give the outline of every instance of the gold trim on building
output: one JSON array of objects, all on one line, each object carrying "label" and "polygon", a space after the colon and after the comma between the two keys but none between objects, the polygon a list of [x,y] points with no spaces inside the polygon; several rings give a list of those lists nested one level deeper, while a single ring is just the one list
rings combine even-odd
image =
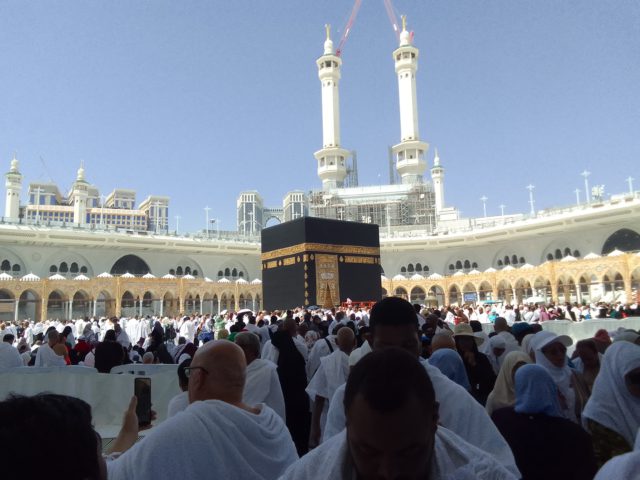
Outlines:
[{"label": "gold trim on building", "polygon": [[[300,254],[300,253],[313,251],[315,253],[363,255],[376,256],[380,255],[380,247],[370,247],[346,245],[338,245],[315,243],[301,243],[301,244],[274,250],[267,252],[261,254],[261,260],[264,261],[287,256]],[[311,260],[313,260],[313,256],[310,256]]]}]

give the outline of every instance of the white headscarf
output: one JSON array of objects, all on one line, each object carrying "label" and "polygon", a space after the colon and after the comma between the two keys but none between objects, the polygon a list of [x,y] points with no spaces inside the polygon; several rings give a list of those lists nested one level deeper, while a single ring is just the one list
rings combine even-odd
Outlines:
[{"label": "white headscarf", "polygon": [[528,364],[532,363],[531,357],[523,352],[516,351],[505,354],[505,358],[498,374],[494,388],[487,398],[486,407],[487,412],[490,416],[495,410],[506,407],[512,407],[515,403],[515,388],[513,376],[513,369],[517,363],[523,362]]},{"label": "white headscarf", "polygon": [[536,363],[547,370],[558,387],[561,394],[565,399],[567,409],[563,408],[563,414],[572,421],[577,422],[575,411],[576,394],[571,384],[573,374],[571,369],[567,364],[566,357],[563,367],[557,367],[548,360],[542,351],[543,348],[557,341],[561,343],[556,334],[549,331],[542,331],[537,333],[531,343],[531,346],[535,352]]},{"label": "white headscarf", "polygon": [[531,359],[531,353],[533,349],[532,348],[530,344],[535,337],[535,334],[531,333],[529,333],[523,337],[521,344],[521,348],[524,353],[526,353]]},{"label": "white headscarf", "polygon": [[585,407],[583,414],[583,419],[590,419],[614,431],[623,437],[628,443],[632,447],[640,425],[640,398],[634,397],[629,391],[625,382],[625,375],[636,368],[640,368],[640,346],[627,342],[615,342],[606,350],[600,371],[595,381],[591,396]]},{"label": "white headscarf", "polygon": [[[496,375],[499,373],[501,366],[504,361],[506,356],[508,352],[505,338],[499,335],[495,335],[489,339],[489,348],[486,354],[489,360]],[[502,354],[498,357],[494,352],[495,348],[504,350]]]}]

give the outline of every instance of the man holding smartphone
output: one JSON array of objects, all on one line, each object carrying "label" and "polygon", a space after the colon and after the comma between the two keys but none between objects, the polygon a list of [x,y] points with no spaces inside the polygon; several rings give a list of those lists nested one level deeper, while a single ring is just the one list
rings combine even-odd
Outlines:
[{"label": "man holding smartphone", "polygon": [[109,478],[114,480],[131,478],[148,479],[185,477],[192,478],[231,478],[256,479],[278,478],[298,457],[290,435],[282,419],[271,408],[262,404],[252,408],[242,402],[246,371],[246,361],[242,349],[233,343],[224,341],[209,341],[196,352],[190,367],[184,370],[189,378],[189,407],[152,430],[146,437],[109,464]]}]

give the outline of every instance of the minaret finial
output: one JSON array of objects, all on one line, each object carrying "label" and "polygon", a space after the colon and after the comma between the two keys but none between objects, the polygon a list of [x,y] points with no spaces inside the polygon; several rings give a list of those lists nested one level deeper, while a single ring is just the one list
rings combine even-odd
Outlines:
[{"label": "minaret finial", "polygon": [[328,40],[332,39],[330,37],[330,33],[331,25],[329,24],[325,24],[326,34],[326,39]]},{"label": "minaret finial", "polygon": [[402,31],[406,31],[406,15],[402,15],[401,17],[402,23]]}]

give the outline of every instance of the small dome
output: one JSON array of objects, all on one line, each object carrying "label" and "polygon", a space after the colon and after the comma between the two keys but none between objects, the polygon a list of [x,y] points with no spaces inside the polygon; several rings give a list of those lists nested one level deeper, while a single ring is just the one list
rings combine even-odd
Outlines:
[{"label": "small dome", "polygon": [[334,48],[333,41],[329,38],[327,38],[324,43],[324,54],[326,55],[330,55],[334,54]]},{"label": "small dome", "polygon": [[412,45],[411,44],[410,39],[410,35],[409,31],[403,30],[400,35],[400,46]]},{"label": "small dome", "polygon": [[80,167],[77,171],[77,181],[85,181],[85,171],[82,165]]},{"label": "small dome", "polygon": [[19,164],[18,160],[14,157],[11,162],[10,172],[12,173],[16,173],[18,172]]}]

